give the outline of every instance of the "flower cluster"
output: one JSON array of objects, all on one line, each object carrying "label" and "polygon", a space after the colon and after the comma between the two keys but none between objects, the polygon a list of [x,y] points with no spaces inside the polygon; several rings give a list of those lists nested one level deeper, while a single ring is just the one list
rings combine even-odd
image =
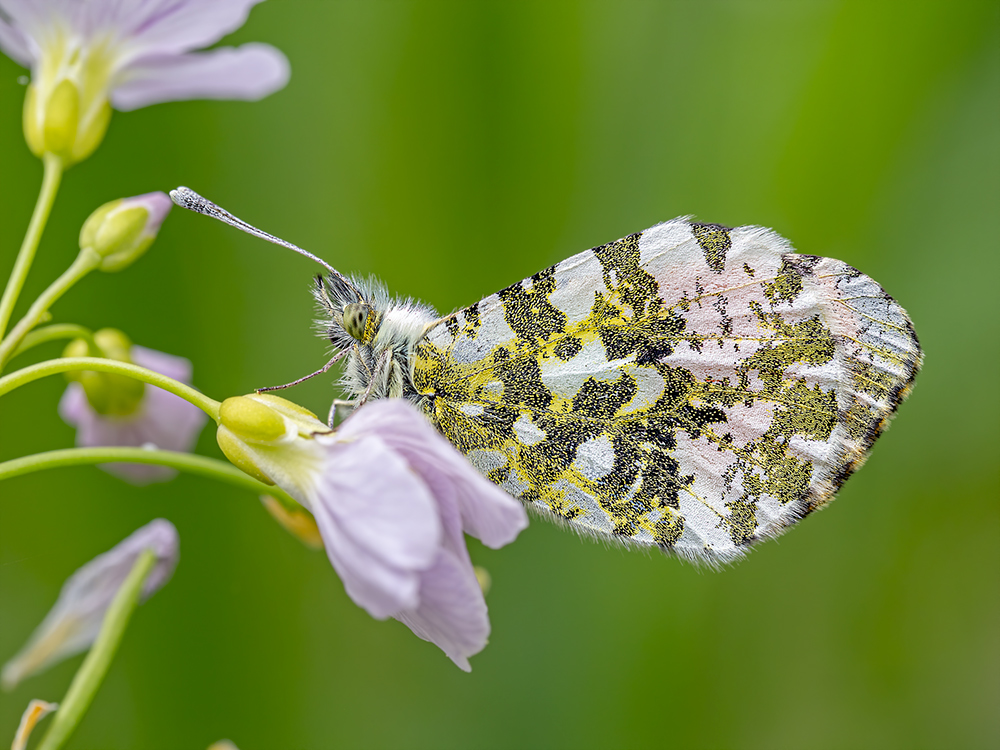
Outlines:
[{"label": "flower cluster", "polygon": [[[467,533],[494,549],[513,541],[528,522],[523,506],[477,472],[413,405],[396,398],[363,405],[335,431],[308,411],[285,399],[258,393],[217,402],[190,386],[192,370],[189,360],[134,345],[122,331],[110,328],[94,331],[69,322],[40,327],[51,318],[50,308],[76,283],[93,271],[118,272],[146,253],[170,210],[171,202],[161,191],[113,201],[96,209],[82,227],[79,253],[68,269],[44,290],[19,320],[12,319],[65,169],[91,155],[104,138],[113,109],[130,110],[161,102],[193,98],[258,99],[284,87],[290,74],[284,54],[264,43],[200,51],[241,26],[258,0],[0,0],[0,50],[32,71],[23,109],[23,132],[30,150],[44,161],[44,176],[35,212],[0,300],[0,369],[39,343],[70,339],[62,358],[29,365],[0,379],[0,395],[46,374],[65,373],[70,382],[58,406],[61,417],[76,429],[76,449],[54,451],[0,464],[0,480],[31,470],[87,461],[137,485],[170,479],[180,466],[261,492],[263,485],[278,487],[261,499],[278,521],[313,548],[323,548],[351,599],[377,619],[395,618],[438,647],[463,670],[470,671],[469,657],[484,649],[491,629],[484,594],[489,576],[473,566],[464,538]],[[68,578],[55,604],[21,651],[3,666],[0,682],[7,689],[59,660],[92,649],[62,704],[31,701],[13,744],[24,748],[34,725],[47,713],[56,712],[43,746],[60,746],[84,713],[107,668],[133,608],[168,581],[177,562],[178,534],[170,522],[157,518]],[[216,440],[231,463],[188,454],[209,416],[217,422]]]}]

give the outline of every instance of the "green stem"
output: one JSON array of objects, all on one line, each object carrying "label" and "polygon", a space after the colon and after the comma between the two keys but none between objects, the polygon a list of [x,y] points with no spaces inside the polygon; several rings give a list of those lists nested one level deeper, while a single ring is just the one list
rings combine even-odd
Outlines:
[{"label": "green stem", "polygon": [[2,339],[31,266],[59,186],[63,170],[62,159],[51,154],[46,154],[43,161],[44,173],[41,189],[24,239],[0,302],[0,339]]},{"label": "green stem", "polygon": [[23,368],[0,378],[0,396],[30,382],[50,375],[73,371],[93,371],[115,373],[136,379],[175,394],[205,411],[212,419],[218,422],[220,403],[201,393],[192,387],[149,369],[111,359],[87,357],[53,359]]},{"label": "green stem", "polygon": [[22,340],[43,318],[48,309],[70,288],[82,278],[100,265],[101,257],[91,248],[83,248],[69,268],[39,296],[23,317],[0,344],[0,371]]},{"label": "green stem", "polygon": [[104,617],[99,634],[74,678],[55,715],[53,722],[37,750],[57,750],[62,747],[76,729],[90,705],[108,670],[122,639],[130,618],[138,603],[144,581],[155,565],[156,555],[149,549],[144,549],[139,555],[130,572],[113,599]]},{"label": "green stem", "polygon": [[297,505],[289,496],[277,487],[265,485],[228,463],[215,459],[188,453],[140,448],[109,447],[63,449],[35,454],[0,463],[0,481],[43,470],[63,467],[122,462],[162,465],[182,471],[222,481],[258,494],[268,494]]},{"label": "green stem", "polygon": [[74,324],[55,324],[31,331],[25,336],[21,343],[11,354],[12,359],[36,346],[56,340],[81,338],[87,341],[90,345],[91,350],[98,350],[93,338],[93,332],[86,327]]}]

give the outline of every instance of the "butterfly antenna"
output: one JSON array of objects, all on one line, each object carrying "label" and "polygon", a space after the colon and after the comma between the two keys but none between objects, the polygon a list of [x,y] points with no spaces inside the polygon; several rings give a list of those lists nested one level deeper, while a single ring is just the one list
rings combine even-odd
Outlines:
[{"label": "butterfly antenna", "polygon": [[174,203],[183,208],[214,218],[254,236],[272,243],[292,250],[310,259],[326,268],[329,273],[341,281],[358,296],[359,301],[362,301],[361,295],[350,281],[334,268],[317,256],[291,243],[258,229],[205,198],[189,188],[182,186],[170,191],[170,196]]}]

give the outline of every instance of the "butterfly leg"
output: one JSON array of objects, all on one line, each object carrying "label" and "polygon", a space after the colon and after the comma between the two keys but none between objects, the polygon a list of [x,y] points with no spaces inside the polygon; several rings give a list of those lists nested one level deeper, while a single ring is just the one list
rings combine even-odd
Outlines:
[{"label": "butterfly leg", "polygon": [[333,430],[336,419],[341,409],[348,410],[344,418],[350,414],[357,406],[357,401],[353,400],[349,400],[335,399],[332,403],[329,411],[327,423]]},{"label": "butterfly leg", "polygon": [[383,393],[387,392],[387,385],[389,377],[391,373],[393,361],[393,352],[387,349],[380,354],[369,382],[358,402],[359,407],[365,404],[373,392],[377,387],[376,397],[384,397]]},{"label": "butterfly leg", "polygon": [[326,372],[349,352],[348,348],[338,352],[320,369],[310,374],[289,383],[283,385],[267,387],[256,389],[256,393],[260,393],[285,389],[301,383]]}]

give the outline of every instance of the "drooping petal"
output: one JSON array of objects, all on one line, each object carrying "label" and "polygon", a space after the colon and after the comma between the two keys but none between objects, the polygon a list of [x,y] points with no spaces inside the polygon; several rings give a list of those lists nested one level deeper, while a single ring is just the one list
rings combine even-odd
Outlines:
[{"label": "drooping petal", "polygon": [[317,488],[317,495],[312,501],[312,509],[331,562],[352,599],[376,618],[383,619],[398,611],[416,606],[420,574],[434,563],[442,532],[433,498],[421,480],[408,468],[407,464],[377,437],[365,436],[351,442],[330,444],[330,459]]},{"label": "drooping petal", "polygon": [[484,649],[490,632],[490,625],[485,601],[473,569],[467,560],[461,560],[450,550],[442,548],[433,567],[422,576],[419,593],[419,604],[415,609],[399,612],[394,616],[409,627],[416,635],[437,645],[464,671],[472,671],[467,658]]},{"label": "drooping petal", "polygon": [[338,433],[341,437],[347,437],[362,431],[379,434],[392,448],[404,456],[430,487],[435,496],[443,496],[445,484],[453,489],[462,516],[463,530],[494,549],[512,541],[528,525],[527,516],[521,504],[480,474],[444,437],[440,435],[414,407],[401,399],[389,399],[367,404],[343,424]]},{"label": "drooping petal", "polygon": [[156,563],[143,584],[141,601],[145,600],[166,583],[172,575],[178,559],[178,537],[175,527],[166,519],[156,519],[138,530],[107,552],[95,558],[75,572],[64,584],[56,603],[20,652],[3,667],[0,680],[5,688],[10,689],[24,678],[66,658],[89,648],[99,632],[105,612],[142,551],[149,548],[156,557]]},{"label": "drooping petal", "polygon": [[59,704],[36,699],[32,699],[23,713],[10,750],[26,750],[30,736],[38,722],[46,716],[59,708]]},{"label": "drooping petal", "polygon": [[121,82],[112,90],[111,101],[116,109],[128,111],[160,102],[193,99],[225,99],[258,100],[280,89],[287,83],[290,73],[288,61],[280,51],[269,45],[260,43],[249,43],[237,48],[223,48],[207,52],[155,57],[138,61],[124,73]]}]

